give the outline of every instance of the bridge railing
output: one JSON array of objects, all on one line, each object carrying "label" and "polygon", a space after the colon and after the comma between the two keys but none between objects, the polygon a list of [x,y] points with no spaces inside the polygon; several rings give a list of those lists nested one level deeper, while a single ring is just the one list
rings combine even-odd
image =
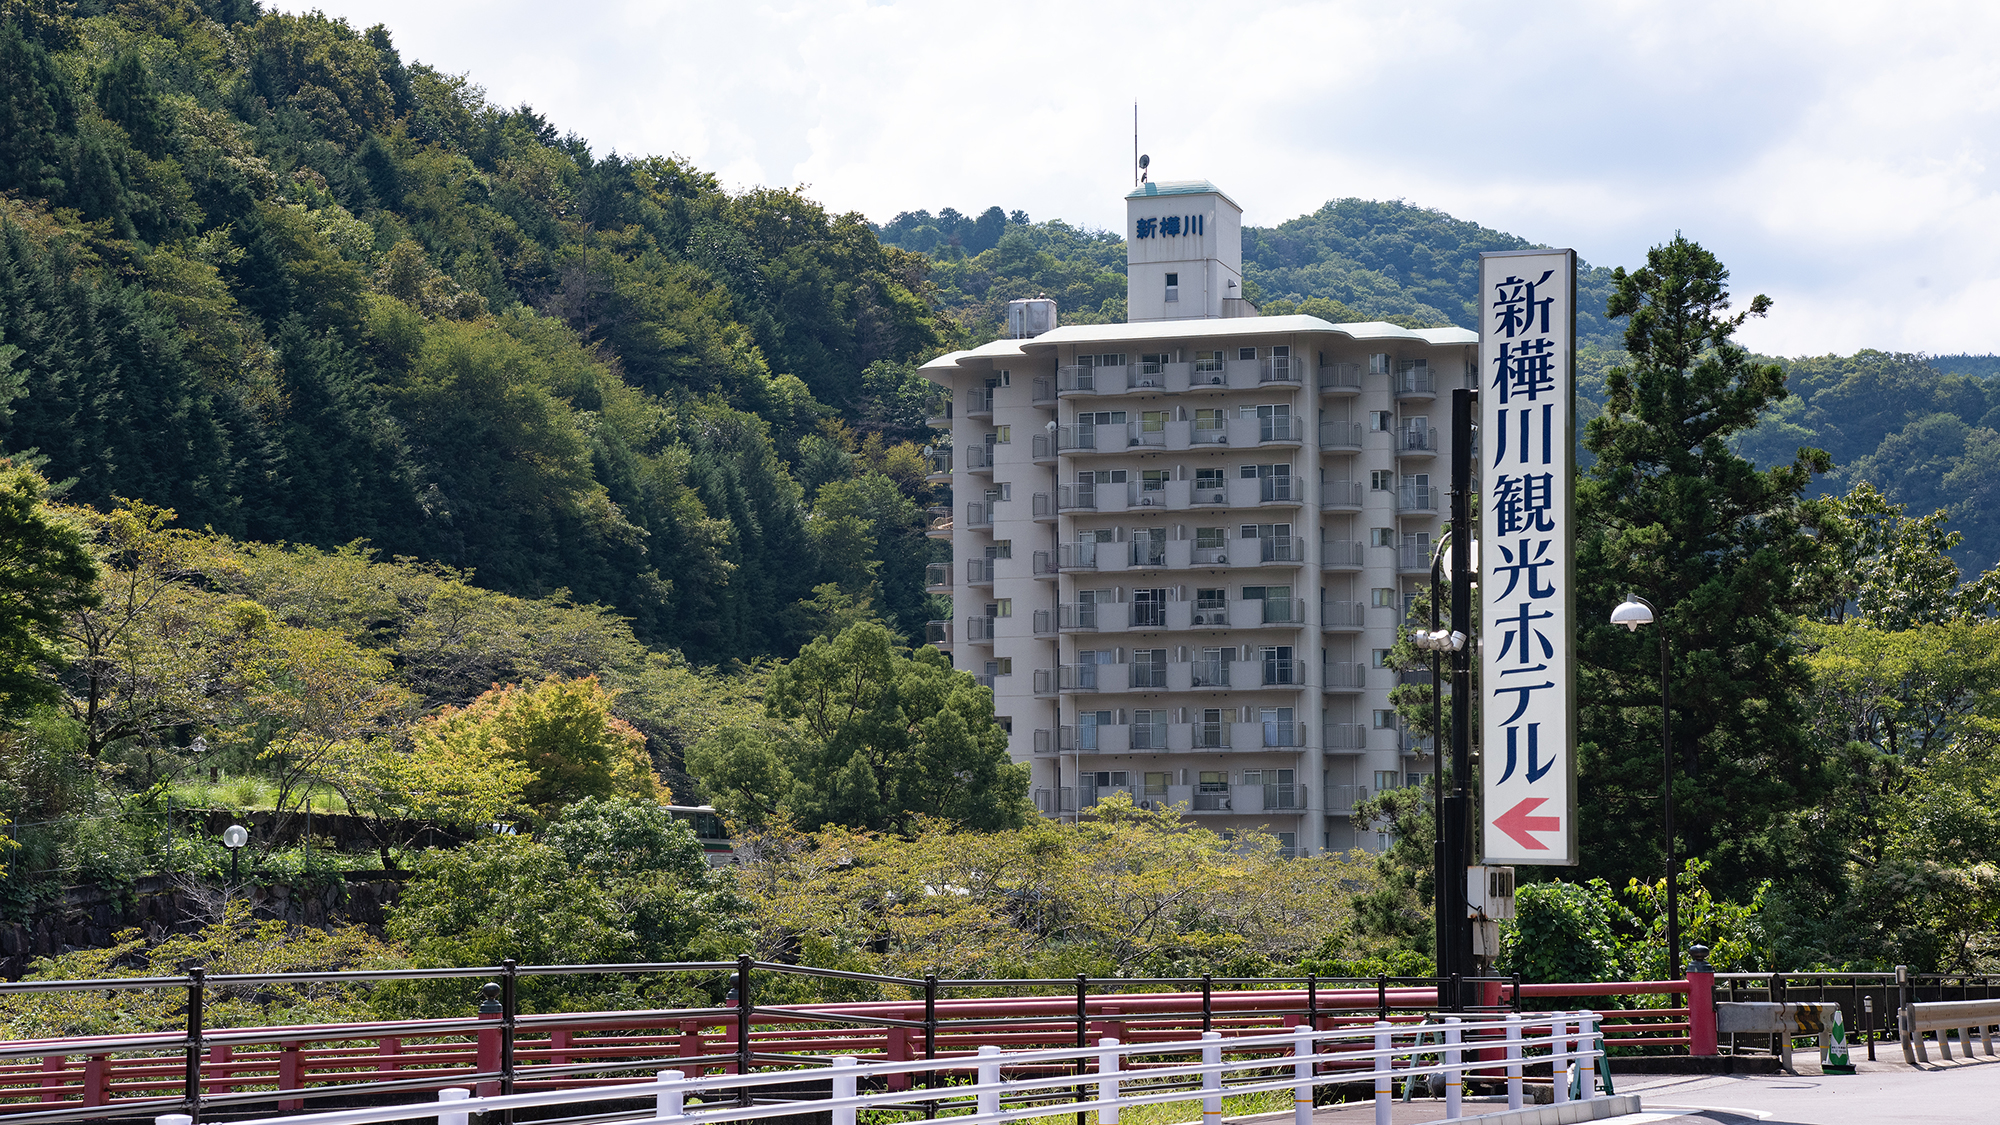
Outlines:
[{"label": "bridge railing", "polygon": [[[827,1114],[834,1125],[856,1125],[861,1112],[895,1111],[926,1122],[949,1118],[958,1125],[979,1125],[1096,1112],[1104,1125],[1115,1125],[1122,1111],[1142,1106],[1200,1100],[1205,1121],[1219,1120],[1225,1097],[1290,1093],[1296,1125],[1309,1125],[1319,1090],[1330,1085],[1358,1086],[1375,1100],[1377,1122],[1387,1122],[1400,1078],[1407,1101],[1413,1079],[1438,1077],[1448,1121],[1463,1118],[1466,1078],[1483,1071],[1504,1088],[1511,1108],[1523,1107],[1529,1070],[1547,1069],[1554,1102],[1596,1099],[1600,1075],[1611,1092],[1597,1040],[1597,1014],[1588,1011],[1466,1020],[1453,1016],[1420,1028],[1383,1021],[1329,1031],[1305,1026],[1231,1040],[1215,1030],[1190,1039],[1138,1045],[1107,1036],[1084,1048],[1007,1051],[989,1042],[955,1058],[906,1062],[864,1062],[854,1055],[796,1061],[789,1068],[737,1075],[691,1075],[679,1068],[663,1069],[650,1081],[466,1098],[466,1088],[442,1090],[435,1104],[397,1104],[258,1119],[241,1125],[369,1125],[434,1117],[442,1125],[464,1125],[472,1113],[507,1122],[518,1111],[555,1107],[573,1109],[615,1103],[610,1110],[569,1119],[599,1123],[642,1120],[690,1125]],[[1466,1043],[1475,1034],[1504,1052],[1497,1067],[1467,1058]],[[155,1125],[192,1125],[190,1114],[157,1116]]]},{"label": "bridge railing", "polygon": [[[619,1083],[669,1066],[693,1073],[729,1073],[849,1056],[889,1063],[968,1056],[984,1045],[1016,1050],[1079,1048],[1106,1036],[1131,1044],[1179,1042],[1212,1031],[1233,1040],[1303,1024],[1324,1031],[1420,1022],[1445,1009],[1476,1017],[1550,1005],[1556,998],[1597,998],[1606,1043],[1622,1052],[1687,1049],[1686,1008],[1630,1007],[1666,991],[1686,991],[1686,982],[1522,986],[1513,978],[1326,980],[1319,978],[1099,978],[960,980],[897,977],[742,960],[643,965],[523,966],[251,976],[224,975],[0,984],[0,997],[151,990],[181,994],[181,1025],[140,1034],[0,1042],[0,1122],[10,1125],[157,1114],[177,1104],[187,1111],[265,1104],[296,1112],[312,1101],[366,1097],[471,1084],[482,1096]],[[475,1016],[332,1024],[218,1028],[203,1020],[206,998],[258,989],[467,982],[487,977]],[[721,1004],[589,1012],[524,1011],[521,986],[533,980],[585,974],[614,974],[675,984],[685,996],[724,996]],[[875,993],[880,999],[772,1004],[780,977],[812,978]],[[1493,1044],[1468,1043],[1480,1059],[1496,1058]]]}]

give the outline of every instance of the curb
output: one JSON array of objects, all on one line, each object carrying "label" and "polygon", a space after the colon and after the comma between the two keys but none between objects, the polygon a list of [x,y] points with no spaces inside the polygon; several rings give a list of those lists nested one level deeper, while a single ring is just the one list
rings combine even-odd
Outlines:
[{"label": "curb", "polygon": [[1568,1125],[1572,1123],[1596,1121],[1641,1112],[1640,1096],[1635,1094],[1605,1096],[1589,1100],[1529,1107],[1463,1118],[1467,1121],[1481,1121],[1497,1125]]}]

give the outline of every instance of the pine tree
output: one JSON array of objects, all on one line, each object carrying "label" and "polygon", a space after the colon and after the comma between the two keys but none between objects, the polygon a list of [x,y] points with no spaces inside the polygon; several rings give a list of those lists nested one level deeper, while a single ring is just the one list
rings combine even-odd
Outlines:
[{"label": "pine tree", "polygon": [[[1825,452],[1801,449],[1792,464],[1760,472],[1728,445],[1785,395],[1782,369],[1754,362],[1731,338],[1747,317],[1765,315],[1770,299],[1759,295],[1744,312],[1728,315],[1727,270],[1711,253],[1678,235],[1635,272],[1617,271],[1608,316],[1630,318],[1625,341],[1632,363],[1608,374],[1606,410],[1588,426],[1585,444],[1597,461],[1579,485],[1580,827],[1586,875],[1657,878],[1662,870],[1659,631],[1670,644],[1676,815],[1680,855],[1711,859],[1723,889],[1739,890],[1753,871],[1797,866],[1817,851],[1787,838],[1790,813],[1810,807],[1826,789],[1825,766],[1808,739],[1800,706],[1810,681],[1796,645],[1795,616],[1812,610],[1814,597],[1794,581],[1821,549],[1811,534],[1822,504],[1801,498],[1813,475],[1831,467]],[[1655,604],[1660,621],[1633,633],[1606,624],[1610,609],[1630,592]]]}]

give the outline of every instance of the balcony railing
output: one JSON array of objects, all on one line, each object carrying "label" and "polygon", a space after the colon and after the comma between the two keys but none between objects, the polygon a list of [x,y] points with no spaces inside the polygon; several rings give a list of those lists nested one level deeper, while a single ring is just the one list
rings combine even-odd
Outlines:
[{"label": "balcony railing", "polygon": [[967,616],[965,621],[968,640],[977,642],[994,640],[996,617],[981,615]]},{"label": "balcony railing", "polygon": [[1166,481],[1150,481],[1140,480],[1128,482],[1127,493],[1127,506],[1136,508],[1163,507],[1167,505]]},{"label": "balcony railing", "polygon": [[1151,601],[1149,602],[1134,602],[1129,604],[1129,623],[1132,628],[1165,628],[1167,624],[1167,606],[1165,602]]},{"label": "balcony railing", "polygon": [[1227,444],[1227,430],[1226,423],[1220,425],[1197,419],[1190,430],[1190,440],[1192,444]]},{"label": "balcony railing", "polygon": [[1094,602],[1064,603],[1058,606],[1058,618],[1060,630],[1094,630],[1098,628],[1100,607]]},{"label": "balcony railing", "polygon": [[993,521],[993,515],[991,505],[981,502],[967,504],[964,526],[977,529],[991,529]]},{"label": "balcony railing", "polygon": [[1363,627],[1363,605],[1360,601],[1328,600],[1322,602],[1322,623],[1324,627],[1336,629],[1358,629]]},{"label": "balcony railing", "polygon": [[1165,689],[1168,685],[1167,666],[1162,662],[1134,662],[1129,665],[1129,685],[1133,688]]},{"label": "balcony railing", "polygon": [[1308,427],[1305,419],[1287,415],[1280,417],[1259,418],[1259,442],[1302,442]]},{"label": "balcony railing", "polygon": [[1131,750],[1165,750],[1169,748],[1167,723],[1161,723],[1131,724],[1129,729],[1130,745]]},{"label": "balcony railing", "polygon": [[928,475],[934,477],[949,477],[952,471],[951,449],[947,448],[935,449],[925,457]]},{"label": "balcony railing", "polygon": [[1324,728],[1324,749],[1345,752],[1356,752],[1366,748],[1366,728],[1359,724],[1346,723],[1344,724],[1329,724]]},{"label": "balcony railing", "polygon": [[966,392],[966,403],[965,407],[967,416],[973,416],[990,415],[993,410],[993,397],[991,389],[975,389]]},{"label": "balcony railing", "polygon": [[1122,389],[1123,379],[1123,368],[1102,368],[1079,365],[1059,367],[1057,374],[1057,386],[1060,393],[1096,393],[1100,390]]},{"label": "balcony railing", "polygon": [[1055,507],[1051,495],[1046,492],[1038,492],[1031,495],[1031,513],[1033,518],[1037,520],[1046,520],[1053,519],[1056,514]]},{"label": "balcony railing", "polygon": [[976,472],[985,471],[991,471],[994,466],[994,458],[992,448],[983,444],[967,446],[965,453],[965,466],[967,470]]},{"label": "balcony railing", "polygon": [[1363,690],[1366,686],[1366,666],[1357,662],[1328,662],[1323,665],[1325,687],[1330,690]]},{"label": "balcony railing", "polygon": [[1057,502],[1058,510],[1095,510],[1097,503],[1096,489],[1094,485],[1058,485]]},{"label": "balcony railing", "polygon": [[1197,660],[1192,662],[1191,673],[1191,685],[1195,688],[1227,687],[1230,683],[1230,662],[1225,660]]},{"label": "balcony railing", "polygon": [[996,676],[989,674],[974,674],[975,684],[990,690],[994,688]]},{"label": "balcony railing", "polygon": [[1262,661],[1262,686],[1292,686],[1300,683],[1300,662],[1296,660],[1268,659]]},{"label": "balcony railing", "polygon": [[949,429],[953,418],[953,404],[948,395],[941,394],[925,403],[926,423],[931,428]]},{"label": "balcony railing", "polygon": [[1049,550],[1039,550],[1032,553],[1032,572],[1037,578],[1050,577],[1060,574],[1060,569],[1057,552]]},{"label": "balcony railing", "polygon": [[1059,545],[1059,564],[1062,570],[1096,570],[1099,548],[1106,545],[1092,541]]},{"label": "balcony railing", "polygon": [[1062,665],[1057,669],[1058,686],[1062,691],[1096,691],[1100,682],[1100,665],[1094,663],[1086,664]]},{"label": "balcony railing", "polygon": [[1259,502],[1295,502],[1302,498],[1301,491],[1295,478],[1288,476],[1270,476],[1259,478]]},{"label": "balcony railing", "polygon": [[1230,724],[1221,722],[1192,723],[1193,746],[1198,749],[1226,749],[1230,747]]},{"label": "balcony railing", "polygon": [[1302,810],[1307,809],[1309,799],[1307,786],[1300,784],[1264,784],[1263,789],[1263,812],[1277,811]]},{"label": "balcony railing", "polygon": [[1036,669],[1033,675],[1033,693],[1038,696],[1047,696],[1054,695],[1057,690],[1057,676],[1054,669]]},{"label": "balcony railing", "polygon": [[927,622],[925,628],[926,643],[934,645],[950,645],[952,641],[952,622],[947,620]]},{"label": "balcony railing", "polygon": [[1210,547],[1197,546],[1191,549],[1191,562],[1197,566],[1219,566],[1230,565],[1232,550],[1240,565],[1249,564],[1254,556],[1241,548],[1234,548],[1226,544],[1222,546]]},{"label": "balcony railing", "polygon": [[1053,404],[1057,400],[1056,381],[1052,376],[1035,376],[1031,388],[1031,405],[1045,406]]},{"label": "balcony railing", "polygon": [[1055,731],[1045,728],[1033,731],[1033,752],[1038,755],[1050,754],[1055,752]]},{"label": "balcony railing", "polygon": [[1162,567],[1166,565],[1166,551],[1164,542],[1150,539],[1132,541],[1129,558],[1130,565],[1136,567]]},{"label": "balcony railing", "polygon": [[931,563],[926,566],[925,587],[950,589],[952,585],[952,575],[950,563]]},{"label": "balcony railing", "polygon": [[967,584],[972,585],[991,585],[995,580],[994,560],[983,558],[966,559]]},{"label": "balcony railing", "polygon": [[1262,363],[1259,370],[1259,381],[1264,384],[1273,383],[1295,383],[1300,382],[1304,366],[1290,357],[1268,357]]},{"label": "balcony railing", "polygon": [[1199,791],[1193,794],[1192,811],[1233,811],[1231,794],[1226,790],[1220,791]]},{"label": "balcony railing", "polygon": [[1331,420],[1320,423],[1319,429],[1319,443],[1323,450],[1344,451],[1358,451],[1362,446],[1362,427],[1360,423],[1350,421]]},{"label": "balcony railing", "polygon": [[1431,549],[1427,546],[1403,545],[1398,548],[1398,571],[1407,574],[1429,574],[1431,567]]},{"label": "balcony railing", "polygon": [[1437,431],[1429,429],[1407,429],[1398,434],[1398,451],[1407,454],[1429,454],[1437,452]]},{"label": "balcony railing", "polygon": [[1114,427],[1105,426],[1068,424],[1059,426],[1055,432],[1057,452],[1108,450],[1123,448],[1122,432]]},{"label": "balcony railing", "polygon": [[1325,786],[1326,813],[1351,813],[1354,807],[1368,798],[1368,787],[1359,785],[1344,784]]},{"label": "balcony railing", "polygon": [[1393,382],[1394,393],[1399,396],[1429,396],[1435,393],[1431,371],[1426,362],[1419,361],[1413,365],[1396,371]]},{"label": "balcony railing", "polygon": [[1398,510],[1405,511],[1436,512],[1438,505],[1438,495],[1439,489],[1433,486],[1417,486],[1405,484],[1398,491]]},{"label": "balcony railing", "polygon": [[1164,422],[1149,423],[1143,420],[1127,424],[1126,448],[1146,447],[1163,448],[1167,445],[1167,435]]},{"label": "balcony railing", "polygon": [[1318,389],[1323,392],[1359,391],[1361,386],[1361,369],[1359,364],[1350,363],[1321,364],[1318,370]]},{"label": "balcony railing", "polygon": [[1303,598],[1267,598],[1262,599],[1261,621],[1266,624],[1306,624],[1306,604]]},{"label": "balcony railing", "polygon": [[1051,435],[1044,433],[1033,435],[1031,442],[1032,460],[1039,462],[1046,462],[1053,459],[1056,455]]},{"label": "balcony railing", "polygon": [[1363,566],[1363,546],[1359,541],[1343,540],[1326,540],[1322,542],[1323,567],[1329,569],[1354,569]]},{"label": "balcony railing", "polygon": [[1055,630],[1054,621],[1056,616],[1048,609],[1038,609],[1033,612],[1032,619],[1032,632],[1038,636],[1046,636]]},{"label": "balcony railing", "polygon": [[1267,721],[1262,723],[1262,746],[1269,748],[1290,748],[1306,746],[1307,729],[1303,723]]},{"label": "balcony railing", "polygon": [[1322,487],[1321,508],[1330,510],[1351,509],[1359,509],[1363,504],[1363,487],[1359,482],[1345,480],[1327,481]]},{"label": "balcony railing", "polygon": [[1190,498],[1190,505],[1218,505],[1227,503],[1227,488],[1205,488],[1197,486],[1191,489]]},{"label": "balcony railing", "polygon": [[1306,561],[1306,542],[1302,538],[1274,536],[1260,538],[1258,552],[1260,563],[1302,563]]}]

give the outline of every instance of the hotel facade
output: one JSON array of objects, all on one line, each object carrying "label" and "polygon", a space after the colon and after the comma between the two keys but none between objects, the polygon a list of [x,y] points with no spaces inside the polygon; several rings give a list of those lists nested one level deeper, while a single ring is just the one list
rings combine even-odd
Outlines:
[{"label": "hotel facade", "polygon": [[1140,803],[1187,805],[1190,816],[1218,832],[1263,827],[1300,855],[1387,843],[1351,813],[1370,792],[1420,781],[1435,768],[1432,747],[1403,731],[1388,697],[1399,675],[1384,664],[1415,593],[1429,581],[1432,552],[1448,513],[1449,401],[1476,365],[1476,333],[1457,328],[1411,330],[1380,322],[1336,324],[1308,316],[1260,316],[1242,297],[1240,208],[1208,182],[1147,183],[1127,196],[1128,322],[1058,328],[1051,301],[1017,301],[1009,310],[1009,338],[933,360],[921,372],[944,390],[931,424],[950,433],[949,448],[934,448],[932,480],[952,486],[930,534],[951,541],[951,562],[931,565],[929,589],[952,596],[953,618],[931,624],[929,639],[992,688],[1013,758],[1031,764],[1033,802],[1044,815],[1068,819],[1118,790]]}]

